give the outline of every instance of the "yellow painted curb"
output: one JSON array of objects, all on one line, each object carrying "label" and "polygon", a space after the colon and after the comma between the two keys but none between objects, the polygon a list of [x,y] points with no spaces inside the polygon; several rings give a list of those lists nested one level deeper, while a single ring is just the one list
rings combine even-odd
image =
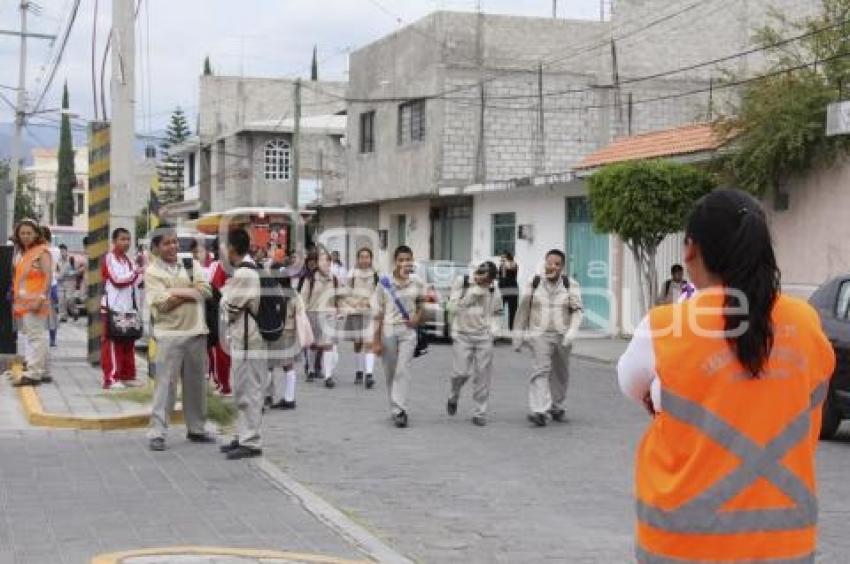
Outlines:
[{"label": "yellow painted curb", "polygon": [[155,548],[112,553],[96,556],[91,560],[91,564],[120,564],[127,559],[135,557],[158,556],[231,556],[264,559],[286,559],[299,562],[321,564],[371,564],[371,561],[361,560],[357,561],[312,554],[285,552],[266,550],[243,549],[210,547],[171,547],[167,548]]},{"label": "yellow painted curb", "polygon": [[[41,401],[35,388],[28,386],[18,388],[18,394],[28,422],[33,426],[53,428],[106,431],[111,430],[121,430],[148,427],[150,418],[150,413],[143,413],[128,415],[106,416],[77,416],[68,414],[46,413],[43,408]],[[183,421],[182,410],[175,409],[172,418],[172,422],[179,423]]]}]

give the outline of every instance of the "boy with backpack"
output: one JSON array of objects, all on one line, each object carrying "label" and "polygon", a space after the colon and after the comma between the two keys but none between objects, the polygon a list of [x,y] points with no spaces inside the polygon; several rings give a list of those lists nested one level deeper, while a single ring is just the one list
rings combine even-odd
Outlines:
[{"label": "boy with backpack", "polygon": [[499,330],[502,310],[502,297],[496,282],[499,270],[493,262],[488,261],[481,264],[471,277],[467,275],[456,279],[452,288],[449,301],[449,311],[453,314],[452,327],[454,366],[450,393],[446,410],[450,416],[456,415],[460,391],[469,378],[473,376],[473,400],[475,404],[472,421],[476,426],[485,426],[487,409],[491,383],[494,339]]},{"label": "boy with backpack", "polygon": [[[269,384],[267,394],[271,399],[270,407],[274,409],[291,410],[296,408],[295,396],[297,377],[294,365],[301,353],[302,336],[298,334],[296,317],[304,315],[305,309],[304,303],[301,297],[292,286],[292,278],[285,274],[286,267],[275,269],[277,265],[273,265],[272,275],[276,276],[283,291],[284,301],[283,311],[285,311],[283,331],[279,339],[268,342],[268,360]],[[280,367],[283,371],[276,371]]]},{"label": "boy with backpack", "polygon": [[238,229],[228,234],[227,249],[228,259],[234,270],[222,291],[221,309],[232,361],[231,370],[234,401],[238,410],[235,439],[230,443],[221,447],[228,460],[256,457],[262,454],[260,434],[266,376],[266,344],[261,329],[259,319],[267,316],[260,309],[268,304],[261,303],[264,289],[261,281],[260,268],[250,256],[250,238],[246,230]]},{"label": "boy with backpack", "polygon": [[318,255],[317,268],[304,279],[303,284],[299,281],[301,297],[304,301],[314,338],[312,349],[316,354],[312,372],[308,373],[307,382],[312,381],[320,376],[318,372],[320,366],[325,387],[329,389],[335,387],[334,372],[336,361],[335,347],[337,336],[337,322],[339,314],[340,286],[339,280],[331,271],[332,261],[327,249],[320,249]]},{"label": "boy with backpack", "polygon": [[536,275],[522,297],[515,321],[514,348],[519,352],[527,342],[535,355],[529,386],[529,421],[539,428],[547,425],[547,416],[560,423],[566,420],[565,402],[569,378],[569,358],[574,340],[581,324],[583,308],[578,282],[563,274],[566,256],[562,251],[554,249],[546,254],[544,276]]}]

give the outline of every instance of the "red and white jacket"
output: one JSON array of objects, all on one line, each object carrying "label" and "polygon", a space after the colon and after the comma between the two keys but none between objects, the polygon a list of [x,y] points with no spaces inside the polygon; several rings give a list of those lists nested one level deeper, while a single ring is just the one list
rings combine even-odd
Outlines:
[{"label": "red and white jacket", "polygon": [[[134,264],[126,255],[113,250],[105,255],[101,264],[101,273],[104,284],[104,296],[101,303],[103,309],[107,308],[119,312],[129,312],[134,310],[133,301],[138,275]],[[138,296],[135,302],[139,307]]]}]

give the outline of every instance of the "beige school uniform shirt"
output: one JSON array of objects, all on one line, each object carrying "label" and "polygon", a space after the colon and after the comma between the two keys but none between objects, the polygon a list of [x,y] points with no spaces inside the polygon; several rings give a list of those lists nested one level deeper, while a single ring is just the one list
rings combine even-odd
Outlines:
[{"label": "beige school uniform shirt", "polygon": [[[583,313],[583,307],[579,283],[571,278],[569,290],[564,285],[561,276],[553,283],[542,276],[537,288],[533,290],[533,281],[529,281],[522,296],[515,320],[515,330],[526,331],[532,334],[547,333],[567,334],[571,330],[576,330],[581,321]],[[531,308],[529,312],[529,302],[531,302]]]},{"label": "beige school uniform shirt", "polygon": [[356,313],[369,313],[373,305],[373,299],[379,285],[376,282],[376,271],[371,269],[353,269],[351,273],[346,285],[347,293],[345,301],[346,307],[349,311]]},{"label": "beige school uniform shirt", "polygon": [[468,287],[464,289],[464,277],[458,277],[454,282],[451,290],[449,302],[449,309],[452,315],[452,328],[455,333],[474,335],[484,335],[495,336],[499,331],[501,322],[502,304],[502,296],[496,284],[492,284],[489,288],[483,288],[474,282],[471,275],[468,279]]},{"label": "beige school uniform shirt", "polygon": [[[226,324],[227,336],[231,350],[241,351],[246,349],[246,320],[247,322],[247,350],[264,350],[266,346],[255,318],[259,310],[261,294],[260,274],[255,268],[239,267],[234,270],[233,276],[228,279],[222,290],[222,297],[220,306],[223,317]],[[240,263],[256,264],[250,258],[244,258]]]},{"label": "beige school uniform shirt", "polygon": [[313,312],[335,312],[340,304],[341,288],[339,279],[334,285],[334,276],[330,273],[326,275],[319,270],[316,270],[312,279],[308,278],[304,283],[300,293],[305,305],[306,309]]},{"label": "beige school uniform shirt", "polygon": [[[405,281],[392,275],[391,279],[397,295],[404,308],[412,318],[420,308],[424,296],[424,285],[418,277],[411,276]],[[404,324],[405,320],[387,289],[380,285],[375,295],[375,318],[383,321],[384,326]]]},{"label": "beige school uniform shirt", "polygon": [[146,269],[144,278],[145,282],[145,298],[151,309],[153,321],[153,333],[155,338],[205,335],[209,333],[205,318],[205,305],[203,300],[184,303],[170,311],[164,311],[164,306],[171,294],[168,290],[180,288],[195,288],[205,300],[211,297],[212,293],[205,270],[197,261],[193,261],[193,275],[192,279],[180,260],[172,265],[157,257]]}]

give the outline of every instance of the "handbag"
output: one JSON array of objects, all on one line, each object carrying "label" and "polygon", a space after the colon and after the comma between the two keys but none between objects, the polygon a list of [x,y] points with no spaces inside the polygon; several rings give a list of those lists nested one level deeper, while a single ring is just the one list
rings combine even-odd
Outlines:
[{"label": "handbag", "polygon": [[133,310],[129,312],[120,312],[112,310],[109,306],[108,293],[104,295],[106,298],[107,320],[107,335],[110,340],[135,340],[140,339],[143,335],[143,326],[141,317],[136,303],[135,290],[132,293]]},{"label": "handbag", "polygon": [[305,310],[296,311],[295,319],[296,327],[296,332],[301,348],[306,349],[313,345],[315,339],[309,319]]}]

